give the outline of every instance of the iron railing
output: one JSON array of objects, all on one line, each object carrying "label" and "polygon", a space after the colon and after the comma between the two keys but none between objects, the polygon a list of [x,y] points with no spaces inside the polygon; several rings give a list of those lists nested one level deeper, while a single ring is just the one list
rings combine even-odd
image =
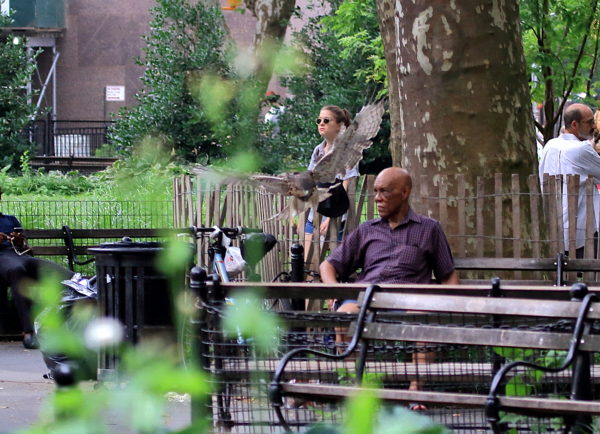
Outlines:
[{"label": "iron railing", "polygon": [[41,156],[77,157],[113,156],[111,155],[98,155],[100,150],[104,145],[109,143],[108,128],[115,122],[111,121],[63,120],[42,119],[31,122],[25,129],[23,133],[29,141],[37,146],[36,155]]}]

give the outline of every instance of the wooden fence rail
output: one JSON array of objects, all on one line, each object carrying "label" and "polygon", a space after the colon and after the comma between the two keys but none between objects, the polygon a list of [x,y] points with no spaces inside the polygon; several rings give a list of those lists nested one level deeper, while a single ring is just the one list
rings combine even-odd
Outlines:
[{"label": "wooden fence rail", "polygon": [[[554,257],[558,251],[574,251],[576,230],[579,183],[579,176],[544,176],[542,194],[537,176],[532,175],[524,182],[515,174],[509,176],[498,173],[492,179],[479,177],[473,185],[469,184],[463,174],[452,177],[440,177],[435,185],[426,177],[415,180],[410,205],[418,212],[439,220],[443,226],[455,257],[492,257],[527,258]],[[291,220],[269,219],[285,206],[285,197],[240,184],[217,186],[203,179],[182,176],[174,180],[175,201],[174,206],[175,224],[181,227],[192,225],[254,226],[277,236],[280,245],[262,262],[262,274],[265,281],[273,278],[278,272],[287,268],[290,246],[295,242],[304,243],[304,226],[307,212]],[[343,233],[348,233],[360,223],[377,216],[373,192],[374,175],[366,175],[352,180],[349,190],[351,204]],[[593,258],[595,235],[599,211],[593,207],[593,191],[597,187],[591,178],[580,181],[586,184],[586,199],[585,258]],[[308,262],[314,268],[338,242],[336,237],[341,219],[334,219],[325,237],[315,237],[305,248],[309,253]],[[567,219],[569,226],[563,239],[563,191],[568,205]],[[315,216],[314,226],[319,227],[319,217]],[[205,247],[200,243],[199,252],[205,254]]]}]

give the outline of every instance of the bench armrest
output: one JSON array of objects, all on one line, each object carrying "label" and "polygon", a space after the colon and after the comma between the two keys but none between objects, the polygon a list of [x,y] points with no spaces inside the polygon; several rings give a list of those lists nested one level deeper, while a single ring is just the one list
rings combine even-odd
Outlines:
[{"label": "bench armrest", "polygon": [[539,365],[534,363],[521,360],[510,363],[502,367],[493,377],[486,403],[486,416],[490,424],[497,427],[499,422],[500,403],[498,399],[498,390],[503,380],[510,371],[517,367],[524,367],[537,370],[544,372],[560,372],[568,368],[573,362],[579,351],[579,347],[582,342],[582,337],[586,329],[586,318],[592,304],[597,298],[595,294],[587,294],[581,302],[579,312],[573,332],[570,346],[566,356],[561,366],[555,368]]},{"label": "bench armrest", "polygon": [[93,262],[96,258],[90,258],[86,260],[80,261],[77,257],[73,240],[73,236],[70,227],[66,225],[61,227],[63,232],[63,237],[67,251],[67,258],[70,270],[74,272],[74,265],[85,265]]},{"label": "bench armrest", "polygon": [[[269,387],[269,399],[273,407],[280,422],[285,429],[291,430],[281,410],[283,403],[283,393],[281,379],[288,363],[294,358],[302,354],[310,354],[334,360],[341,360],[349,356],[356,348],[364,330],[364,325],[367,318],[367,311],[374,293],[380,290],[380,287],[376,285],[370,285],[367,289],[363,298],[360,310],[358,316],[356,328],[350,343],[345,351],[340,354],[333,354],[315,350],[308,348],[298,348],[290,351],[279,361]],[[364,357],[359,358],[359,365],[364,364]],[[362,367],[356,368],[362,373]]]}]

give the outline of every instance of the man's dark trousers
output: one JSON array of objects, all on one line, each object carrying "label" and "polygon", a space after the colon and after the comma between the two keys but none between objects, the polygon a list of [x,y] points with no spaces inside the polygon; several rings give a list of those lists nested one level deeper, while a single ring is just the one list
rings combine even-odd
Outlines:
[{"label": "man's dark trousers", "polygon": [[44,273],[55,273],[62,279],[67,279],[71,277],[73,273],[66,269],[50,261],[43,260],[26,255],[19,255],[10,247],[0,249],[0,285],[11,288],[15,304],[23,333],[29,333],[33,331],[33,322],[31,316],[31,301],[24,292],[24,285],[26,281],[31,280],[37,281]]}]

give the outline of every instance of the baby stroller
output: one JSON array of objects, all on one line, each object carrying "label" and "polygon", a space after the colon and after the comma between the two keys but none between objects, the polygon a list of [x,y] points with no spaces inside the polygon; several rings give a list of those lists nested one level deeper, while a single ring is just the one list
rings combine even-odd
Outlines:
[{"label": "baby stroller", "polygon": [[[80,319],[73,315],[73,307],[80,303],[91,303],[95,306],[97,302],[96,277],[88,279],[77,273],[70,279],[62,281],[62,294],[60,304],[55,307],[44,309],[36,319],[34,325],[36,333],[43,341],[44,335],[44,330],[41,319],[48,314],[52,308],[62,313],[65,319],[64,327],[70,331],[81,331],[85,325]],[[57,373],[74,373],[77,380],[95,380],[97,373],[97,356],[95,352],[89,351],[77,357],[68,356],[63,354],[50,353],[42,347],[42,353],[44,361],[49,371],[44,377],[56,380]]]}]

